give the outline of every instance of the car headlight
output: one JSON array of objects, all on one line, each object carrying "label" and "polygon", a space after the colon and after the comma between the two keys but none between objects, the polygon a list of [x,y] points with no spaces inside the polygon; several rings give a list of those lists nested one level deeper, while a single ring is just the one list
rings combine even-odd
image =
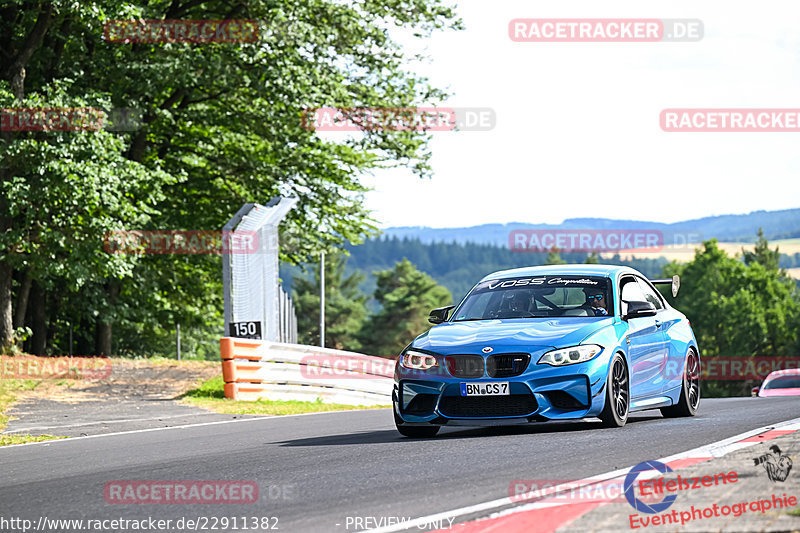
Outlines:
[{"label": "car headlight", "polygon": [[602,346],[591,344],[568,347],[550,351],[541,356],[538,362],[554,366],[561,366],[589,361],[602,351]]},{"label": "car headlight", "polygon": [[419,370],[426,370],[430,368],[438,366],[436,358],[430,355],[418,352],[409,349],[401,358],[401,364],[404,368]]}]

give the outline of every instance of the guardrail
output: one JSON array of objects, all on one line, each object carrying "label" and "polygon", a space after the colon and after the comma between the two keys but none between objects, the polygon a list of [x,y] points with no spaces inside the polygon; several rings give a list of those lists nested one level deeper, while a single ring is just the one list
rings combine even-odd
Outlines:
[{"label": "guardrail", "polygon": [[225,398],[243,401],[255,401],[261,399],[315,401],[353,405],[390,405],[393,385],[394,360],[337,350],[294,344],[228,337],[223,337],[220,342]]}]

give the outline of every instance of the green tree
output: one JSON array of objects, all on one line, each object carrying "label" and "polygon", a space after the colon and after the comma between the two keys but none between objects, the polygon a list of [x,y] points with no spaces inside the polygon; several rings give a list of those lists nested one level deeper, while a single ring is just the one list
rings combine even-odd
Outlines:
[{"label": "green tree", "polygon": [[415,337],[430,327],[427,318],[431,309],[452,304],[452,296],[447,289],[439,285],[428,275],[419,271],[408,259],[403,259],[392,269],[374,272],[377,282],[374,298],[382,306],[378,312],[370,316],[365,325],[362,335],[363,350],[367,353],[384,356],[396,355]]},{"label": "green tree", "polygon": [[[371,130],[340,140],[324,139],[303,118],[312,107],[409,107],[438,104],[445,95],[425,78],[403,68],[403,51],[386,30],[391,25],[425,38],[440,29],[461,27],[452,9],[439,0],[382,0],[353,4],[322,0],[221,0],[121,1],[9,0],[0,5],[0,103],[5,107],[90,106],[132,108],[142,113],[138,129],[120,132],[0,132],[0,350],[8,349],[16,316],[39,315],[33,336],[41,339],[41,321],[54,328],[77,322],[79,343],[98,354],[112,352],[112,324],[122,327],[113,351],[147,351],[162,346],[163,334],[177,322],[194,324],[206,336],[222,327],[219,293],[220,257],[105,257],[101,249],[102,235],[109,230],[219,229],[245,201],[265,201],[277,194],[297,196],[300,201],[282,226],[283,259],[292,262],[310,260],[320,250],[359,242],[376,231],[363,202],[362,174],[377,168],[405,166],[422,176],[429,176],[429,135],[424,132]],[[103,40],[103,24],[114,19],[235,19],[261,20],[257,43],[118,43]],[[64,328],[48,342],[53,349],[63,345]],[[45,312],[25,313],[28,302]]]},{"label": "green tree", "polygon": [[553,265],[566,264],[559,254],[559,248],[553,247],[550,251],[545,261],[544,265]]},{"label": "green tree", "polygon": [[[366,278],[359,270],[345,277],[346,259],[343,253],[326,255],[325,266],[325,347],[343,350],[358,351],[362,348],[358,337],[366,317],[366,296],[359,290],[359,284]],[[297,316],[298,330],[298,339],[300,343],[319,346],[320,337],[319,325],[320,319],[320,268],[318,263],[313,273],[313,280],[302,277],[293,278],[293,299]]]},{"label": "green tree", "polygon": [[[800,318],[800,296],[795,282],[776,269],[766,267],[757,261],[748,265],[737,258],[729,257],[713,239],[703,243],[703,248],[697,250],[693,260],[685,264],[671,263],[665,266],[663,274],[668,277],[678,273],[681,277],[681,288],[675,304],[690,320],[703,357],[728,356],[790,356],[797,343],[797,325]],[[706,384],[707,391],[725,394],[745,392],[748,384],[734,383]]]},{"label": "green tree", "polygon": [[597,252],[593,252],[589,254],[584,262],[586,264],[599,264],[599,255]]},{"label": "green tree", "polygon": [[[45,341],[48,335],[47,312],[57,310],[74,321],[114,320],[109,305],[109,295],[119,294],[115,280],[131,276],[140,258],[134,255],[108,254],[104,248],[104,235],[112,230],[147,224],[157,212],[153,206],[163,199],[163,189],[170,181],[170,176],[157,168],[151,168],[126,158],[122,152],[125,144],[120,137],[106,131],[88,131],[22,135],[11,141],[0,140],[0,209],[5,215],[2,222],[7,228],[0,233],[0,272],[6,269],[4,283],[9,283],[9,270],[16,270],[23,281],[17,290],[16,327],[22,327],[27,308],[33,319],[32,353],[45,354]],[[107,100],[94,95],[85,100],[71,97],[63,91],[51,91],[42,96],[34,94],[21,101],[0,87],[0,107],[43,107],[47,105],[77,107],[108,104]],[[98,328],[98,335],[110,333],[110,329]],[[80,298],[69,299],[77,291],[81,292]],[[79,304],[79,310],[68,304]],[[97,353],[110,354],[106,349]]]},{"label": "green tree", "polygon": [[759,228],[753,252],[742,249],[742,253],[745,264],[750,265],[757,263],[762,265],[768,270],[779,270],[780,253],[777,246],[774,251],[769,248],[769,244],[767,240],[764,236],[763,229]]}]

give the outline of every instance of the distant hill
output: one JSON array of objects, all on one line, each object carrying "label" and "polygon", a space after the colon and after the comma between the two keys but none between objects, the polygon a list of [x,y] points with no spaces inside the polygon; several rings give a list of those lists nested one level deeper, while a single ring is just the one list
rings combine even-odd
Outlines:
[{"label": "distant hill", "polygon": [[513,230],[522,229],[648,229],[661,231],[664,236],[664,244],[676,243],[699,242],[713,238],[727,242],[752,242],[759,228],[762,228],[768,240],[774,240],[800,237],[800,208],[776,211],[755,211],[747,214],[714,216],[668,224],[654,222],[631,220],[620,220],[601,218],[573,218],[564,220],[562,224],[530,224],[524,223],[490,224],[460,228],[400,227],[392,227],[384,230],[384,236],[391,237],[418,239],[424,243],[446,242],[488,244],[499,246],[507,246],[509,233]]},{"label": "distant hill", "polygon": [[[364,293],[370,295],[374,292],[376,284],[372,272],[390,269],[399,261],[406,258],[449,290],[456,301],[460,300],[473,285],[486,274],[499,270],[545,264],[548,253],[516,253],[506,247],[484,244],[432,243],[424,244],[418,239],[390,237],[371,239],[358,246],[348,246],[349,256],[346,270],[348,274],[358,269],[367,276],[361,288]],[[604,264],[625,264],[637,269],[647,276],[658,276],[667,260],[663,258],[636,259],[622,260],[617,255],[600,260]],[[280,274],[285,289],[290,290],[293,278],[299,276],[307,277],[309,273],[303,273],[297,266],[281,264]],[[560,255],[565,262],[580,263],[586,261],[587,253],[565,253]]]},{"label": "distant hill", "polygon": [[[367,240],[363,245],[346,247],[350,254],[347,264],[347,273],[359,270],[368,276],[360,288],[370,296],[376,287],[373,272],[392,268],[400,260],[407,258],[421,270],[449,289],[456,302],[484,275],[497,270],[543,264],[548,256],[544,253],[516,253],[508,248],[508,235],[511,230],[524,228],[551,229],[657,229],[664,233],[665,243],[673,242],[675,235],[695,234],[698,242],[714,237],[721,241],[751,243],[755,241],[758,228],[762,227],[768,240],[774,240],[800,237],[800,209],[771,212],[759,211],[745,215],[727,215],[667,224],[642,221],[629,221],[593,218],[567,219],[560,225],[536,225],[517,223],[484,225],[467,228],[440,229],[421,227],[388,228],[381,238]],[[660,276],[667,259],[663,257],[641,257],[622,259],[617,255],[605,254],[600,263],[630,265],[649,277]],[[299,267],[283,264],[280,269],[284,288],[291,290],[293,277],[308,276]],[[800,254],[781,255],[781,266],[785,268],[800,268]],[[562,253],[561,257],[565,262],[580,263],[586,261],[587,253]]]}]

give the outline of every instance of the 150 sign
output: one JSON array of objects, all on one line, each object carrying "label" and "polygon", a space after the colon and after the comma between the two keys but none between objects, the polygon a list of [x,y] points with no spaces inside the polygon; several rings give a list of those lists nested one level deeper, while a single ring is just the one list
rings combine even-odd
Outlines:
[{"label": "150 sign", "polygon": [[246,322],[230,322],[230,334],[232,337],[253,339],[262,339],[261,322],[259,321],[250,321]]}]

